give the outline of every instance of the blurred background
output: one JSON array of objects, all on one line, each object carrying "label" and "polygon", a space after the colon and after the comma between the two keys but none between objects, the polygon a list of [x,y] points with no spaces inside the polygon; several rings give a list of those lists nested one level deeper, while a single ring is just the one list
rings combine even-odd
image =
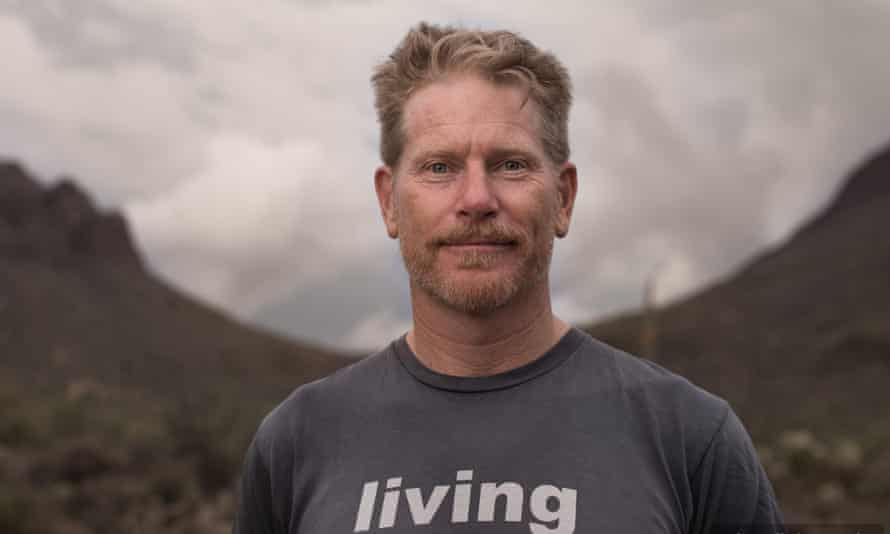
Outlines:
[{"label": "blurred background", "polygon": [[575,99],[570,125],[572,156],[579,168],[579,191],[570,235],[556,244],[551,278],[555,313],[608,342],[663,365],[730,401],[748,427],[790,522],[890,522],[890,108],[890,0],[701,3],[684,0],[510,2],[509,8],[472,1],[273,1],[230,3],[188,0],[0,0],[0,472],[0,533],[229,532],[242,454],[262,416],[294,388],[379,349],[410,328],[409,288],[396,243],[386,237],[373,191],[378,135],[369,78],[372,69],[419,20],[516,31],[559,56],[573,77]]}]

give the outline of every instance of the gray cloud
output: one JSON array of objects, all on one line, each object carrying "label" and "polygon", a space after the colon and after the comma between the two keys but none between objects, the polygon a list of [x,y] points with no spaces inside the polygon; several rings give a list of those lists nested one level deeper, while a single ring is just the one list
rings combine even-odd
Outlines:
[{"label": "gray cloud", "polygon": [[[558,294],[585,279],[592,290],[575,301],[594,315],[638,302],[643,281],[661,265],[660,290],[663,299],[673,298],[725,274],[758,249],[781,241],[802,220],[825,203],[847,170],[874,147],[887,142],[890,113],[878,103],[890,84],[890,68],[881,59],[886,39],[882,30],[890,21],[887,4],[849,4],[800,2],[728,8],[706,7],[697,2],[659,3],[640,2],[634,5],[650,32],[663,37],[642,63],[627,54],[608,64],[593,65],[582,81],[592,112],[586,115],[597,125],[589,135],[595,155],[593,179],[585,184],[604,198],[580,227],[581,239],[569,245],[568,266],[555,285]],[[591,248],[603,251],[600,260],[591,262]],[[613,269],[612,257],[622,267]]]},{"label": "gray cloud", "polygon": [[56,1],[7,0],[0,3],[0,12],[14,15],[25,24],[59,64],[78,67],[110,69],[136,61],[155,62],[172,69],[187,71],[194,65],[196,44],[192,31],[178,25],[177,21],[101,0]]},{"label": "gray cloud", "polygon": [[254,317],[257,321],[278,331],[309,339],[323,339],[337,346],[361,349],[380,347],[406,330],[410,316],[410,299],[406,272],[398,255],[398,244],[393,241],[372,258],[348,265],[345,269],[319,283],[303,286],[258,312]]},{"label": "gray cloud", "polygon": [[215,2],[88,0],[83,2],[0,0],[0,45],[6,53],[0,97],[0,154],[18,156],[45,176],[73,173],[106,204],[122,204],[154,269],[178,285],[244,319],[317,341],[353,347],[380,346],[409,325],[407,284],[395,243],[386,238],[371,184],[378,139],[369,83],[371,69],[419,19],[515,29],[565,60],[577,87],[570,129],[581,185],[570,236],[557,244],[552,279],[556,311],[571,321],[588,320],[638,303],[643,282],[658,269],[660,297],[667,301],[730,272],[738,263],[761,247],[780,242],[798,222],[823,205],[848,169],[890,135],[890,110],[883,100],[890,91],[890,69],[883,57],[890,14],[887,2],[788,1],[777,4],[674,2],[515,2],[511,10],[464,0],[429,2],[269,2],[221,7]]}]

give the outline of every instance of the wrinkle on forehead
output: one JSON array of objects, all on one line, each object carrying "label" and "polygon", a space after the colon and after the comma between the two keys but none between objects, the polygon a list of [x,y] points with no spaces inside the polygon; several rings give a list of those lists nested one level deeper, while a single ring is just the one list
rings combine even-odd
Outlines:
[{"label": "wrinkle on forehead", "polygon": [[487,121],[483,122],[459,121],[444,121],[438,123],[419,125],[412,133],[415,138],[429,137],[448,138],[460,134],[470,133],[473,137],[484,136],[493,136],[499,133],[504,133],[511,138],[528,136],[533,137],[535,133],[525,125],[514,121]]},{"label": "wrinkle on forehead", "polygon": [[509,85],[497,85],[478,77],[448,78],[427,86],[416,93],[406,102],[403,127],[407,144],[429,136],[452,138],[447,131],[454,129],[457,135],[471,134],[474,138],[482,132],[517,129],[524,133],[510,132],[508,137],[517,138],[527,137],[522,144],[540,144],[540,114],[535,103],[520,88]]},{"label": "wrinkle on forehead", "polygon": [[530,134],[534,134],[534,128],[538,127],[538,115],[530,105],[519,109],[513,113],[503,113],[503,120],[480,120],[468,111],[462,116],[455,117],[451,110],[439,109],[432,109],[434,106],[426,105],[414,111],[409,104],[404,117],[405,132],[410,135],[417,134],[429,129],[444,126],[468,124],[479,125],[487,124],[498,125],[508,125],[520,128]]},{"label": "wrinkle on forehead", "polygon": [[[518,150],[534,152],[534,133],[523,126],[513,122],[493,121],[488,121],[481,123],[473,123],[468,129],[463,126],[467,123],[452,122],[430,125],[414,133],[412,137],[413,141],[411,148],[416,149],[427,148],[435,151],[436,148],[466,154],[471,153],[474,147],[479,148],[483,146],[496,150]],[[406,152],[416,152],[410,149]]]}]

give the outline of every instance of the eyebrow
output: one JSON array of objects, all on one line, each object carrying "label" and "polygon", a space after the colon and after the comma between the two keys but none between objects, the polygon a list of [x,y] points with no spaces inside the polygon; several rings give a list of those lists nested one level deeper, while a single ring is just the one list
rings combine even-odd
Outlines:
[{"label": "eyebrow", "polygon": [[[538,162],[540,158],[531,151],[525,148],[517,146],[513,147],[506,146],[493,149],[486,154],[486,160],[496,160],[508,157],[515,156],[521,157],[532,162]],[[460,155],[457,151],[445,149],[433,149],[418,153],[418,154],[410,159],[413,163],[432,158],[460,159]]]},{"label": "eyebrow", "polygon": [[500,147],[502,148],[497,148],[491,151],[490,156],[491,159],[499,159],[514,156],[518,156],[536,163],[539,158],[531,151],[521,147]]}]

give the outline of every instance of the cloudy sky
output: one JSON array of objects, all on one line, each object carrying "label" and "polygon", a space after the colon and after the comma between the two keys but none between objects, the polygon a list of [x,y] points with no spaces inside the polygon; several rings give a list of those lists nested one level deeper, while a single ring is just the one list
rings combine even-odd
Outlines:
[{"label": "cloudy sky", "polygon": [[581,323],[639,304],[643,281],[657,274],[658,298],[665,303],[726,275],[758,250],[781,242],[795,226],[826,204],[849,168],[890,139],[890,35],[890,0],[802,0],[702,2],[698,0],[532,1],[283,1],[225,2],[217,0],[0,0],[0,157],[15,157],[48,182],[61,174],[74,175],[104,207],[124,210],[151,268],[173,284],[246,320],[302,338],[341,347],[373,349],[405,331],[411,322],[406,278],[396,243],[386,236],[372,188],[378,138],[369,80],[372,66],[384,59],[405,32],[420,20],[517,31],[561,58],[573,76],[577,96],[570,125],[573,156],[580,173],[576,213],[569,236],[556,244],[552,279],[555,313]]}]

